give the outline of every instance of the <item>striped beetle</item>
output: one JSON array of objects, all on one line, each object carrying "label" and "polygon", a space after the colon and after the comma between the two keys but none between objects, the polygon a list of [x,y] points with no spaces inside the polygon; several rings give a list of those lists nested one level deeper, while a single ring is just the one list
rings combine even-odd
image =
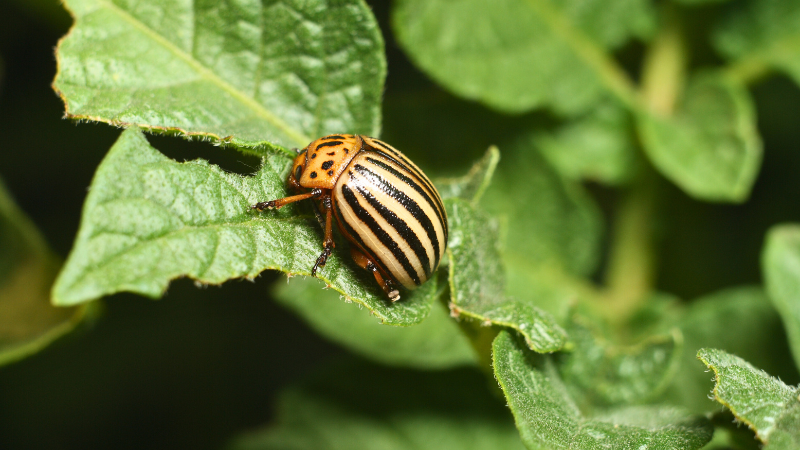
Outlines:
[{"label": "striped beetle", "polygon": [[320,222],[324,222],[323,250],[310,272],[314,277],[318,269],[324,266],[335,245],[332,234],[332,216],[335,216],[339,229],[351,244],[351,255],[358,266],[370,271],[391,301],[400,300],[397,283],[407,289],[413,289],[428,280],[437,267],[445,251],[448,235],[447,218],[440,196],[433,185],[420,169],[395,148],[377,139],[359,135],[329,135],[311,142],[306,148],[299,151],[287,180],[288,187],[300,194],[255,204],[250,207],[260,211],[311,198],[316,200]]}]

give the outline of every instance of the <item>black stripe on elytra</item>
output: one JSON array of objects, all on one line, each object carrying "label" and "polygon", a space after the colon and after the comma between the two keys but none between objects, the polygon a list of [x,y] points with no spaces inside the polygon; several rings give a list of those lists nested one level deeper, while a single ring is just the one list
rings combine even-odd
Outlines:
[{"label": "black stripe on elytra", "polygon": [[[416,181],[384,162],[368,156],[366,157],[367,161],[390,173],[401,180],[421,195],[435,212],[443,230],[445,241],[447,238],[447,224],[444,218],[442,209],[441,211],[428,194]],[[437,259],[437,263],[438,265],[439,251],[439,246],[436,247]],[[434,191],[434,198],[436,196]]]},{"label": "black stripe on elytra", "polygon": [[367,255],[378,267],[382,275],[391,277],[394,282],[394,276],[387,268],[384,262],[375,256],[373,250],[369,248],[358,234],[344,218],[338,205],[334,201],[334,213],[341,230],[347,236],[360,247],[361,251]]},{"label": "black stripe on elytra", "polygon": [[394,257],[402,266],[408,275],[414,282],[417,286],[421,284],[419,277],[404,253],[399,247],[396,241],[391,238],[386,231],[382,229],[375,220],[359,203],[354,192],[346,185],[342,185],[341,190],[345,200],[361,222],[370,229],[385,247],[391,252]]},{"label": "black stripe on elytra", "polygon": [[325,147],[341,145],[343,142],[338,140],[334,141],[324,142],[318,145],[314,150],[319,151],[320,148]]},{"label": "black stripe on elytra", "polygon": [[398,189],[378,174],[359,164],[355,164],[354,169],[363,176],[371,179],[372,184],[398,202],[415,218],[419,221],[432,245],[435,262],[432,266],[430,260],[418,236],[408,227],[407,223],[392,213],[376,199],[374,203],[367,198],[370,203],[398,232],[406,240],[421,262],[427,278],[429,277],[434,267],[438,267],[439,261],[439,243],[437,235],[430,219],[414,200]]},{"label": "black stripe on elytra", "polygon": [[433,195],[442,215],[444,215],[444,208],[440,198],[436,193],[437,192],[428,178],[418,169],[401,153],[380,140],[372,138],[371,140],[386,150],[384,151],[374,148],[376,147],[369,146],[372,150],[384,156],[402,166],[406,167],[417,175],[417,176]]}]

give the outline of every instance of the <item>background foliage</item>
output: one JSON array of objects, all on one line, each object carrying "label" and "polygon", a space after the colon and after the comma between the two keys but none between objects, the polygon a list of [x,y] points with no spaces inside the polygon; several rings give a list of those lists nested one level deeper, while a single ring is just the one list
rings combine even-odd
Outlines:
[{"label": "background foliage", "polygon": [[[800,197],[796,118],[800,116],[800,5],[791,0],[669,1],[450,1],[184,2],[68,0],[77,23],[57,48],[57,67],[51,50],[73,21],[56,1],[16,1],[0,4],[0,126],[3,132],[0,201],[0,447],[5,448],[448,448],[751,448],[759,441],[771,450],[797,446],[800,336]],[[337,252],[318,281],[305,278],[318,251],[319,229],[303,206],[257,215],[247,205],[282,195],[290,149],[331,131],[376,134],[404,151],[433,178],[445,198],[451,231],[447,261],[434,279],[396,305],[388,305],[370,278]],[[287,286],[275,270],[295,275]]]}]

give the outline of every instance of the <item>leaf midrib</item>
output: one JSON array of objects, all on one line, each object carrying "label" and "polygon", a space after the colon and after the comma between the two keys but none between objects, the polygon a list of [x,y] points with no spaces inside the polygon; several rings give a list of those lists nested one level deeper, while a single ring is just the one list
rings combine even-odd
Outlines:
[{"label": "leaf midrib", "polygon": [[197,60],[191,55],[186,53],[171,42],[121,8],[107,0],[99,0],[100,4],[136,28],[194,69],[199,75],[229,94],[244,105],[258,116],[282,131],[293,140],[301,147],[312,139],[291,127],[278,117],[241,91],[235,88]]}]

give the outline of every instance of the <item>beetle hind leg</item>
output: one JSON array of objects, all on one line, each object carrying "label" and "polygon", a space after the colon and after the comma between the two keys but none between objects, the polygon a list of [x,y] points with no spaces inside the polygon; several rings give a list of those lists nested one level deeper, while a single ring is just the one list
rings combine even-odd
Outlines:
[{"label": "beetle hind leg", "polygon": [[375,263],[366,255],[362,251],[351,245],[351,255],[355,263],[359,266],[371,272],[378,283],[392,302],[397,302],[400,298],[400,293],[391,280],[382,276]]}]

